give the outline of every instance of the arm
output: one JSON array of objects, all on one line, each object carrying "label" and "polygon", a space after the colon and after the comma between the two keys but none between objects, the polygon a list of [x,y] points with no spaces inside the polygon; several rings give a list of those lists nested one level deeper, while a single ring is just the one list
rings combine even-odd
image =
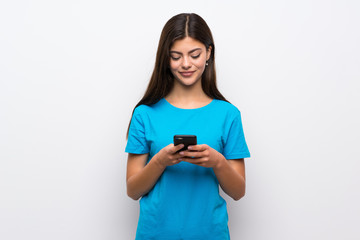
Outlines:
[{"label": "arm", "polygon": [[182,158],[181,160],[189,162],[200,166],[213,168],[215,174],[218,180],[220,185],[224,192],[235,200],[241,199],[245,194],[245,168],[244,159],[240,159],[228,160],[220,153],[214,149],[205,144],[197,145],[191,146],[187,149],[194,151],[184,151],[179,153],[185,157],[195,157],[193,158]]},{"label": "arm", "polygon": [[129,153],[128,157],[127,168],[127,192],[128,196],[135,200],[137,200],[142,196],[150,191],[156,183],[159,178],[162,174],[166,167],[176,164],[180,162],[178,159],[180,157],[179,153],[175,153],[179,150],[184,146],[182,144],[175,146],[172,143],[161,150],[146,164],[148,158],[148,154],[133,154]]},{"label": "arm", "polygon": [[127,177],[126,175],[127,183],[127,192],[128,196],[135,200],[137,200],[142,196],[148,192],[155,184],[165,169],[165,167],[159,164],[157,160],[155,155],[147,165],[146,162],[149,154],[134,154],[128,153],[127,171]]},{"label": "arm", "polygon": [[225,193],[231,197],[235,200],[241,199],[245,194],[246,183],[245,176],[245,166],[244,159],[227,160],[223,158],[224,160],[220,161],[219,165],[213,169],[221,187]]}]

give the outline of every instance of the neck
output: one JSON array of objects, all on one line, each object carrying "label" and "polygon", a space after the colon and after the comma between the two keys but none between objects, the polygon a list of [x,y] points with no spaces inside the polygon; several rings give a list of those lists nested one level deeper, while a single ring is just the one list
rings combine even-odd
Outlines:
[{"label": "neck", "polygon": [[196,82],[194,85],[188,86],[183,85],[175,80],[173,88],[167,96],[165,97],[167,101],[176,106],[187,108],[197,107],[208,104],[212,99],[208,96],[207,96],[203,90],[201,85],[201,81]]}]

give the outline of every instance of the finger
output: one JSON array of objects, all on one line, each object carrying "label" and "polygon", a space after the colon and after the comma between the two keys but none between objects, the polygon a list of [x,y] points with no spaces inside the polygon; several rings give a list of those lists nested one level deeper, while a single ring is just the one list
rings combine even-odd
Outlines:
[{"label": "finger", "polygon": [[181,161],[187,162],[193,164],[201,166],[204,164],[204,161],[200,159],[202,158],[190,158],[184,157],[186,158],[181,158]]},{"label": "finger", "polygon": [[173,160],[173,162],[172,162],[174,165],[180,163],[181,162],[178,158],[177,160]]},{"label": "finger", "polygon": [[178,154],[180,154],[180,156],[192,158],[197,158],[202,157],[203,154],[200,152],[184,151],[182,151]]},{"label": "finger", "polygon": [[188,147],[188,150],[197,151],[202,151],[206,150],[208,146],[206,144],[202,144],[200,145],[192,145]]},{"label": "finger", "polygon": [[195,163],[199,160],[196,158],[183,157],[179,159],[182,161],[183,161],[191,163]]},{"label": "finger", "polygon": [[178,151],[184,147],[184,144],[180,144],[175,146],[172,148],[172,150],[174,154]]},{"label": "finger", "polygon": [[184,157],[185,156],[181,155],[178,151],[178,153],[174,153],[173,156],[176,160],[177,159]]}]

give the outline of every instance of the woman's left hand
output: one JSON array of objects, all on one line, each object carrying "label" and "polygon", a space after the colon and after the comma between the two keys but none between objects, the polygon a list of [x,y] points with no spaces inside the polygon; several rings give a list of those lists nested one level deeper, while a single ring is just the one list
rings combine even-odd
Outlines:
[{"label": "woman's left hand", "polygon": [[209,168],[216,168],[220,165],[222,161],[226,160],[224,156],[216,150],[205,144],[200,144],[202,145],[193,145],[189,146],[187,150],[180,152],[180,155],[183,156],[179,160],[187,162],[201,166]]}]

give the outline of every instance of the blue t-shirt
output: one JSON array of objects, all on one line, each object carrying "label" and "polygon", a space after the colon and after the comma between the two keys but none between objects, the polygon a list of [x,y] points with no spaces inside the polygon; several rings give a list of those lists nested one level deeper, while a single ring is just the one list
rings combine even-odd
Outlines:
[{"label": "blue t-shirt", "polygon": [[[229,239],[228,220],[226,202],[219,194],[219,184],[212,168],[207,168],[184,162],[167,167],[151,191],[144,195],[140,201],[140,214],[136,236],[136,240],[166,240],[193,239],[222,240]],[[206,106],[194,109],[184,109],[173,106],[164,97],[158,102],[150,106],[141,105],[136,108],[131,121],[127,145],[125,151],[129,153],[140,154],[149,153],[148,161],[163,148],[173,142],[173,135],[180,134],[196,135],[198,144],[206,144],[223,154],[226,159],[237,159],[251,157],[246,143],[242,126],[240,111],[233,105],[225,101],[214,99]]]}]

